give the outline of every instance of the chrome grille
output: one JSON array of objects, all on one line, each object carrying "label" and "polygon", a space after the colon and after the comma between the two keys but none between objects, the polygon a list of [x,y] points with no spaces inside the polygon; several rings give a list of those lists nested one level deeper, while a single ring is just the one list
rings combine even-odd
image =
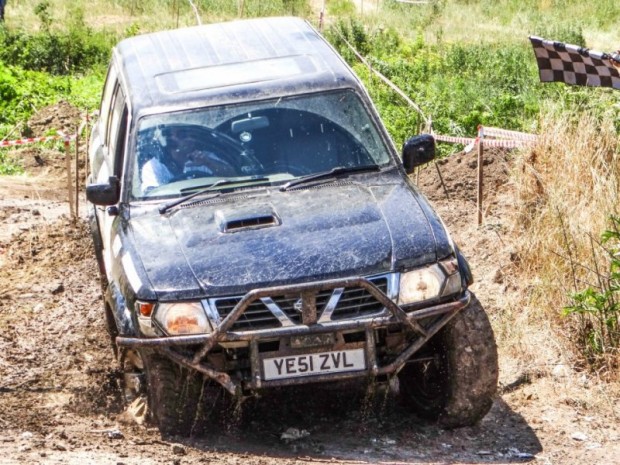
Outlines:
[{"label": "chrome grille", "polygon": [[[383,310],[383,305],[379,302],[366,290],[362,288],[347,288],[341,297],[332,315],[332,320],[340,320],[350,318],[354,318],[366,316],[379,312]],[[388,295],[388,280],[384,277],[369,280],[378,287],[383,293]]]},{"label": "chrome grille", "polygon": [[[275,295],[270,297],[285,316],[279,319],[268,307],[263,300],[257,300],[252,303],[232,326],[232,331],[238,331],[277,328],[283,326],[282,318],[285,320],[286,325],[302,324],[302,316],[299,308],[300,298],[299,293],[289,295]],[[379,302],[366,290],[362,288],[351,287],[343,290],[331,315],[331,321],[362,317],[375,314],[384,310],[384,306]],[[213,299],[211,303],[217,311],[220,319],[224,319],[233,309],[242,296],[225,298]],[[321,291],[316,294],[317,319],[320,318],[330,299],[337,290],[331,289],[325,291]],[[367,278],[385,294],[390,297],[389,280],[386,275]]]}]

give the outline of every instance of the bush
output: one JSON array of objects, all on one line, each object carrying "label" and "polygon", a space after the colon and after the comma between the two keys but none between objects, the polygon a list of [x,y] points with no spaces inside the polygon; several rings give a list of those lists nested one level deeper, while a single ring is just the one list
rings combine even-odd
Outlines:
[{"label": "bush", "polygon": [[33,34],[27,34],[21,31],[10,31],[5,28],[0,28],[0,60],[8,64],[15,65],[30,70],[43,71],[58,75],[67,75],[77,72],[85,72],[94,67],[103,66],[109,61],[110,51],[115,40],[102,33],[92,33],[87,30],[73,30],[66,32],[41,32]]},{"label": "bush", "polygon": [[107,65],[112,47],[119,37],[103,32],[96,32],[86,26],[83,8],[77,4],[68,9],[66,24],[66,29],[55,30],[51,28],[54,20],[50,11],[50,4],[48,0],[44,0],[35,6],[34,11],[41,21],[41,27],[39,32],[29,33],[19,30],[11,30],[0,24],[0,60],[8,64],[17,66],[29,70],[43,71],[57,75],[68,75],[74,73],[86,72],[90,69]]},{"label": "bush", "polygon": [[[607,227],[610,213],[617,212],[618,187],[620,180],[620,146],[614,124],[615,116],[591,111],[565,112],[561,102],[550,107],[547,103],[541,118],[541,131],[538,144],[530,151],[519,154],[514,172],[514,182],[519,194],[518,213],[514,221],[520,281],[533,283],[522,306],[538,309],[545,320],[553,321],[559,337],[565,336],[561,346],[571,351],[580,367],[598,370],[604,366],[608,366],[610,377],[618,370],[617,349],[618,345],[617,318],[619,241],[617,215],[612,221],[611,227]],[[605,228],[610,230],[599,245],[595,239]]]},{"label": "bush", "polygon": [[83,76],[53,76],[47,73],[27,70],[14,66],[8,66],[0,61],[0,124],[13,125],[26,122],[37,109],[57,102],[61,100],[66,100],[77,107],[91,110],[97,107],[99,103],[101,89],[104,78],[103,72],[92,72]]},{"label": "bush", "polygon": [[[577,325],[577,343],[586,362],[596,368],[603,366],[611,371],[618,367],[618,357],[620,345],[620,328],[619,324],[620,306],[620,217],[610,216],[611,228],[603,233],[600,242],[595,245],[601,249],[596,250],[593,240],[592,251],[594,266],[591,270],[596,282],[583,290],[570,294],[571,304],[566,306],[564,310],[565,315],[575,318]],[[602,255],[596,253],[602,251]]]}]

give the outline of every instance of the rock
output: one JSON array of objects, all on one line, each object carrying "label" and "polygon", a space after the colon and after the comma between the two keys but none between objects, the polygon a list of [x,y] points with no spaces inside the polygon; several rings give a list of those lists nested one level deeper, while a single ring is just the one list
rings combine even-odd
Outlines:
[{"label": "rock", "polygon": [[142,426],[145,422],[148,410],[147,402],[144,397],[139,397],[134,399],[127,409],[118,416],[117,420],[122,423],[128,424],[135,423]]},{"label": "rock", "polygon": [[306,430],[302,430],[295,428],[289,428],[284,432],[282,433],[280,439],[286,442],[294,441],[308,436],[311,434]]},{"label": "rock", "polygon": [[570,435],[573,440],[580,441],[585,441],[588,439],[587,435],[581,432],[574,432]]},{"label": "rock", "polygon": [[175,455],[186,455],[187,452],[185,448],[180,444],[175,444],[177,443],[173,444],[172,445],[172,453]]},{"label": "rock", "polygon": [[516,458],[523,459],[533,459],[535,456],[532,454],[526,452],[522,452],[515,448],[509,448],[509,453],[508,455]]},{"label": "rock", "polygon": [[61,282],[53,284],[52,285],[50,288],[50,292],[54,295],[64,292],[65,288],[64,289],[64,284]]},{"label": "rock", "polygon": [[552,371],[552,375],[557,378],[562,378],[568,376],[569,372],[569,370],[567,366],[563,364],[559,364],[554,367]]},{"label": "rock", "polygon": [[122,439],[125,437],[124,436],[120,430],[116,429],[112,430],[106,432],[107,436],[109,439]]}]

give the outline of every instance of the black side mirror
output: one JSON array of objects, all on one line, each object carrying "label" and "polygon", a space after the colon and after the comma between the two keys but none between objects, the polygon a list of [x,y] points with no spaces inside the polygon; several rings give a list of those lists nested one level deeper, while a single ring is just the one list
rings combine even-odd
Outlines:
[{"label": "black side mirror", "polygon": [[114,176],[110,176],[107,184],[94,184],[86,187],[86,194],[87,200],[96,205],[113,205],[119,202],[118,201],[120,196],[120,183],[118,177]]},{"label": "black side mirror", "polygon": [[433,136],[429,134],[422,134],[411,138],[405,142],[402,152],[403,164],[407,174],[411,174],[416,167],[431,161],[435,158],[435,141]]}]

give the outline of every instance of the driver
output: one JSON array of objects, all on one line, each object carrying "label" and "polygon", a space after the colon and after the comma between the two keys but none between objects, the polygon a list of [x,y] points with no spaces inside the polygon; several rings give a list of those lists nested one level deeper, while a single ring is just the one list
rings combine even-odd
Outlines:
[{"label": "driver", "polygon": [[141,171],[142,189],[145,192],[150,188],[169,183],[173,181],[193,177],[197,174],[204,174],[204,176],[233,177],[238,175],[233,166],[214,153],[201,147],[200,141],[192,134],[185,131],[181,128],[170,128],[165,137],[164,155],[161,159],[154,157],[148,160],[143,166]]}]

